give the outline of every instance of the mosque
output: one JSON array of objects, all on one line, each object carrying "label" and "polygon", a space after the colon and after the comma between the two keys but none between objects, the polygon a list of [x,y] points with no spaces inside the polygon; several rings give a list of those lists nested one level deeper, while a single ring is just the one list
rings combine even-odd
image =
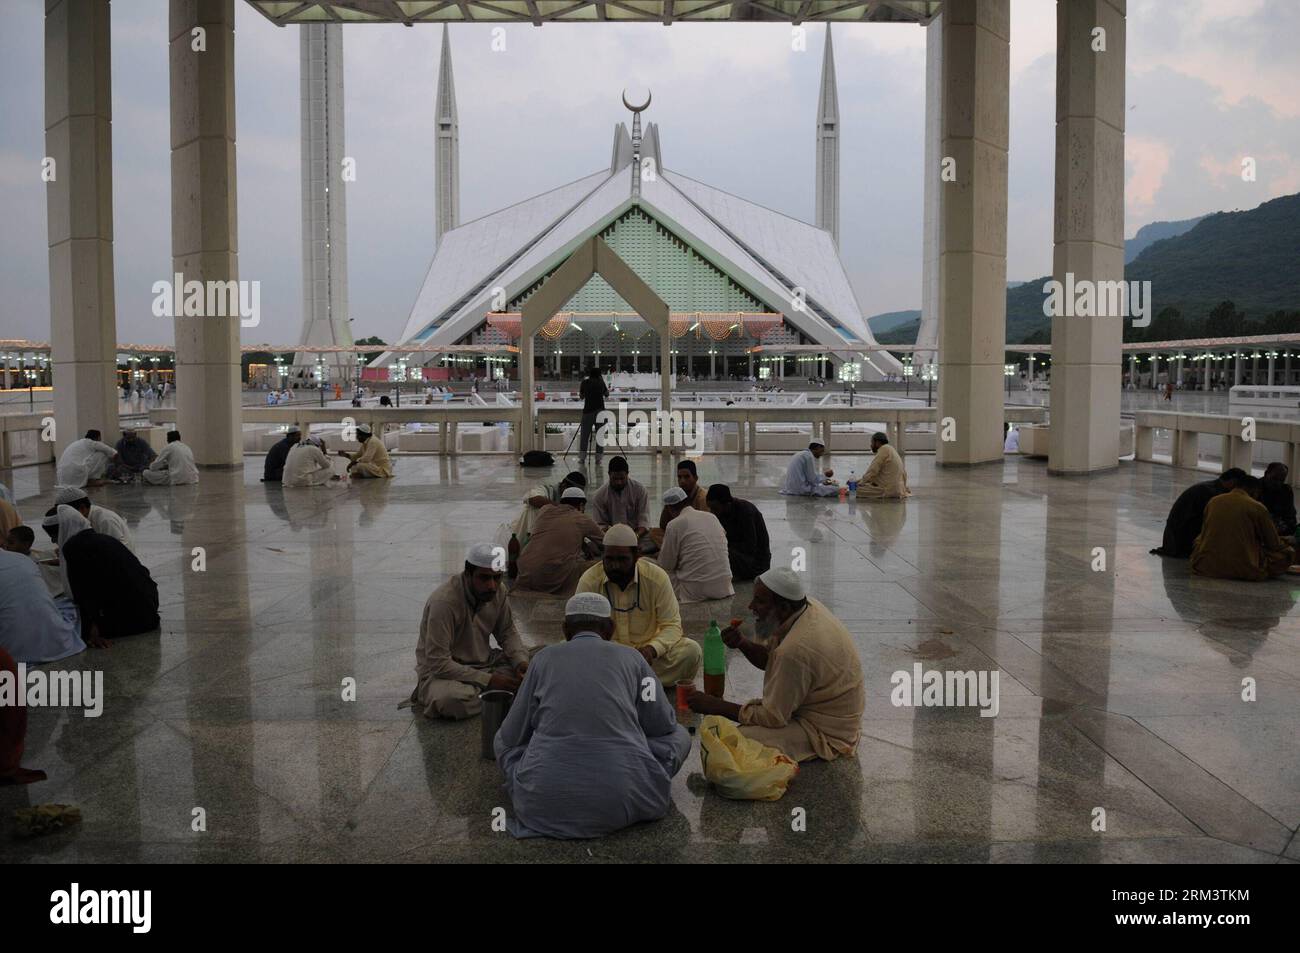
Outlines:
[{"label": "mosque", "polygon": [[[805,223],[665,167],[660,126],[651,121],[642,134],[641,113],[652,104],[652,92],[640,106],[622,101],[632,112],[632,126],[617,122],[607,167],[467,223],[455,222],[459,189],[457,108],[450,52],[445,33],[437,93],[438,147],[436,164],[439,226],[437,250],[392,357],[400,352],[400,344],[498,346],[516,343],[521,335],[521,308],[580,244],[598,235],[669,305],[674,373],[707,377],[824,376],[833,373],[831,354],[808,354],[814,369],[800,373],[792,359],[756,368],[754,348],[807,344],[843,352],[846,347],[876,345],[838,250],[839,171],[837,102],[833,47],[827,30],[816,122],[816,224]],[[537,353],[551,375],[574,376],[596,361],[604,369],[658,374],[659,336],[598,273],[542,329]],[[899,362],[887,352],[861,352],[861,378],[874,381],[902,371]]]}]

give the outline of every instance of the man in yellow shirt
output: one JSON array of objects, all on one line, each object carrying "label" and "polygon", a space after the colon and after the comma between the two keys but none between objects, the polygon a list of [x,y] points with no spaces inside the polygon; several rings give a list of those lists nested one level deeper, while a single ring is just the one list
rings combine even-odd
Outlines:
[{"label": "man in yellow shirt", "polygon": [[615,626],[613,641],[633,648],[641,653],[665,686],[674,686],[677,681],[694,679],[700,667],[702,654],[699,644],[683,635],[679,607],[666,571],[651,562],[640,562],[637,533],[627,524],[615,524],[604,534],[604,559],[584,572],[578,583],[577,592],[599,592],[608,599],[612,607]]},{"label": "man in yellow shirt", "polygon": [[357,427],[357,437],[361,444],[361,449],[356,455],[351,455],[344,451],[340,451],[340,455],[347,457],[351,460],[347,468],[350,475],[356,478],[391,478],[393,474],[389,454],[381,439],[376,439],[368,426],[362,425]]},{"label": "man in yellow shirt", "polygon": [[1262,488],[1261,481],[1251,475],[1237,480],[1233,490],[1214,497],[1206,504],[1202,529],[1194,544],[1191,556],[1191,567],[1194,574],[1217,578],[1259,581],[1285,573],[1295,559],[1294,551],[1280,539],[1268,509],[1256,499]]}]

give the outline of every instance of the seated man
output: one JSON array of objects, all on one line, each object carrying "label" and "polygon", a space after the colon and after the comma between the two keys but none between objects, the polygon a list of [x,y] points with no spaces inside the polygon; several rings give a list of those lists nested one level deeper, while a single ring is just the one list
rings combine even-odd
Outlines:
[{"label": "seated man", "polygon": [[[431,594],[424,607],[416,653],[417,685],[410,698],[430,718],[464,719],[481,713],[480,692],[490,689],[516,691],[528,666],[528,655],[516,631],[503,584],[504,560],[489,544],[477,544],[470,549],[463,569]],[[489,641],[494,635],[499,647],[494,649]]]},{"label": "seated man", "polygon": [[805,585],[799,573],[781,567],[769,570],[757,579],[750,608],[755,616],[755,631],[764,640],[762,645],[744,638],[736,628],[727,627],[722,636],[728,646],[739,649],[752,664],[764,670],[763,697],[739,706],[696,691],[689,698],[690,707],[698,713],[720,715],[738,722],[740,733],[781,751],[796,762],[819,758],[831,760],[854,752],[859,738],[865,702],[864,680],[857,650],[848,631],[818,600],[807,598]]},{"label": "seated man", "polygon": [[389,454],[382,440],[374,437],[369,427],[361,425],[356,428],[357,437],[361,444],[361,449],[355,456],[339,450],[340,455],[350,459],[347,470],[354,478],[392,478],[393,474]]},{"label": "seated man", "polygon": [[292,425],[288,430],[283,438],[271,447],[267,454],[264,465],[264,475],[261,482],[282,482],[283,472],[289,451],[301,441],[301,429],[296,425]]},{"label": "seated man", "polygon": [[115,446],[118,460],[106,473],[109,478],[126,481],[133,480],[147,469],[157,455],[149,443],[139,438],[135,429],[124,428],[121,437]]},{"label": "seated man", "polygon": [[623,456],[614,456],[608,464],[608,482],[597,491],[593,499],[593,518],[603,532],[617,524],[629,525],[635,532],[639,540],[648,534],[649,513],[647,491],[643,485],[630,477],[628,463]]},{"label": "seated man", "polygon": [[1297,517],[1293,491],[1287,482],[1289,468],[1281,462],[1272,462],[1265,468],[1259,500],[1268,510],[1279,535],[1285,539],[1295,536],[1297,525]]},{"label": "seated man", "polygon": [[325,441],[318,437],[312,437],[295,445],[290,450],[284,466],[282,481],[283,486],[300,488],[323,485],[339,478],[333,474],[333,467],[326,455]]},{"label": "seated man", "polygon": [[546,593],[566,597],[571,596],[581,574],[592,565],[594,552],[603,535],[596,523],[585,512],[586,498],[583,489],[571,486],[563,491],[559,505],[544,507],[537,518],[527,546],[522,549],[518,561],[518,572],[515,589]]},{"label": "seated man", "polygon": [[903,459],[896,449],[889,444],[887,435],[878,431],[872,437],[871,448],[875,456],[871,465],[862,478],[857,487],[857,499],[904,499],[910,495]]},{"label": "seated man", "polygon": [[[678,463],[676,471],[677,484],[685,494],[687,505],[696,510],[704,512],[708,511],[705,488],[699,484],[696,463],[691,460],[683,460]],[[649,535],[656,546],[662,546],[665,532],[670,518],[666,505],[661,511],[658,527],[650,529]]]},{"label": "seated man", "polygon": [[1019,430],[1011,427],[1010,422],[1004,422],[1004,454],[1008,454],[1019,453]]},{"label": "seated man", "polygon": [[508,829],[516,837],[592,838],[602,836],[639,822],[662,819],[671,804],[671,781],[690,752],[690,736],[676,721],[674,708],[644,658],[610,642],[614,629],[609,601],[597,593],[579,593],[567,601],[563,629],[566,643],[551,646],[536,656],[493,745],[515,813]]},{"label": "seated man", "polygon": [[1176,558],[1188,558],[1202,529],[1204,511],[1208,502],[1214,497],[1232,490],[1247,474],[1241,468],[1230,468],[1214,480],[1194,484],[1181,493],[1172,507],[1166,522],[1162,544],[1159,548],[1151,550],[1152,554]]},{"label": "seated man", "polygon": [[631,527],[619,524],[605,532],[603,560],[589,568],[582,576],[577,587],[577,592],[599,592],[609,599],[615,614],[614,641],[639,651],[665,685],[674,687],[677,681],[694,679],[699,670],[702,654],[700,644],[683,636],[679,606],[666,572],[652,562],[639,563],[638,539]]},{"label": "seated man", "polygon": [[95,531],[114,538],[134,552],[134,547],[128,525],[123,517],[114,511],[91,503],[84,490],[70,487],[57,487],[54,501],[56,505],[45,512],[45,517],[57,517],[57,506],[65,504],[70,506],[88,520]]},{"label": "seated man", "polygon": [[1268,511],[1257,499],[1261,489],[1261,481],[1251,475],[1239,479],[1232,491],[1213,497],[1205,507],[1204,524],[1191,553],[1192,573],[1217,578],[1257,581],[1283,574],[1295,561],[1295,552],[1280,539]]},{"label": "seated man", "polygon": [[74,487],[97,486],[102,484],[110,464],[118,462],[118,455],[115,449],[102,442],[100,430],[90,429],[84,437],[69,444],[59,459],[56,471],[56,479],[59,484]]},{"label": "seated man", "polygon": [[168,444],[142,475],[145,483],[151,485],[181,485],[198,484],[199,476],[192,450],[182,442],[180,432],[172,429],[167,435]]},{"label": "seated man", "polygon": [[825,447],[821,442],[813,441],[806,450],[795,452],[788,464],[785,479],[779,493],[785,495],[816,496],[833,496],[839,492],[838,485],[830,478],[834,475],[832,470],[819,471],[817,462],[825,452]]},{"label": "seated man", "polygon": [[526,544],[535,527],[536,521],[543,508],[558,502],[566,489],[574,487],[585,490],[587,481],[585,475],[578,471],[572,471],[556,484],[538,484],[530,489],[524,499],[524,507],[512,530],[522,546]]},{"label": "seated man", "polygon": [[59,546],[60,567],[65,581],[65,595],[75,603],[80,617],[82,639],[91,647],[106,647],[110,639],[157,631],[160,626],[158,588],[149,571],[125,545],[115,538],[95,531],[87,518],[71,506],[56,506],[56,529],[50,533]]},{"label": "seated man", "polygon": [[34,532],[30,527],[23,525],[13,527],[0,543],[0,547],[7,551],[30,557],[35,538]]},{"label": "seated man", "polygon": [[663,494],[664,510],[669,520],[659,555],[654,561],[667,572],[679,603],[690,603],[731,597],[734,593],[729,562],[727,558],[728,546],[725,533],[719,521],[712,513],[695,509],[689,505],[685,491],[680,487],[675,487]]},{"label": "seated man", "polygon": [[713,484],[707,492],[706,498],[711,511],[718,519],[727,537],[728,559],[734,581],[749,581],[770,568],[771,557],[769,537],[763,516],[754,504],[746,500],[733,497],[728,486],[724,484]]},{"label": "seated man", "polygon": [[84,651],[86,647],[79,633],[75,609],[68,603],[62,609],[52,600],[35,561],[7,547],[0,551],[0,648],[6,651],[18,662],[37,664],[56,661]]}]

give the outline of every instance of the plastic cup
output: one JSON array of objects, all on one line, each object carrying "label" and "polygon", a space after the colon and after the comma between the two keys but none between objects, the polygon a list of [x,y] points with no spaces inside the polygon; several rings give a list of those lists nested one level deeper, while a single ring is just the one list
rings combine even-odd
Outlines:
[{"label": "plastic cup", "polygon": [[694,680],[683,680],[676,683],[676,706],[678,711],[689,711],[688,699],[694,687]]}]

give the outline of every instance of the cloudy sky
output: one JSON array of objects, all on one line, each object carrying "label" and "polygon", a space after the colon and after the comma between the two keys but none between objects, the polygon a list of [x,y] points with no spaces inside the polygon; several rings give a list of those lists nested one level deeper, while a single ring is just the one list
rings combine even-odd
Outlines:
[{"label": "cloudy sky", "polygon": [[[623,87],[635,98],[650,87],[655,101],[646,118],[660,123],[664,166],[805,220],[812,219],[814,126],[823,26],[810,24],[807,52],[792,52],[790,25],[507,25],[505,51],[492,52],[489,27],[451,28],[460,119],[462,222],[606,167]],[[1300,76],[1293,43],[1300,30],[1300,3],[1295,0],[1128,0],[1127,235],[1153,220],[1183,218],[1219,209],[1247,208],[1300,189]],[[399,334],[418,292],[433,251],[433,103],[441,32],[434,27],[358,26],[345,29],[346,142],[359,176],[348,192],[350,298],[356,336]],[[842,252],[865,315],[919,306],[924,32],[910,25],[837,25],[835,39],[842,127]],[[236,2],[237,129],[240,277],[261,280],[262,325],[245,331],[245,341],[296,342],[301,316],[298,34],[271,25],[243,2]],[[170,277],[168,86],[165,0],[115,0],[112,6],[115,271],[119,341],[170,342],[171,321],[151,316],[152,282]],[[0,60],[0,337],[48,338],[48,267],[43,183],[43,1],[7,0]],[[1012,0],[1009,280],[1026,280],[1051,271],[1056,3],[1051,0]],[[1241,157],[1257,159],[1258,181],[1241,182]]]}]

